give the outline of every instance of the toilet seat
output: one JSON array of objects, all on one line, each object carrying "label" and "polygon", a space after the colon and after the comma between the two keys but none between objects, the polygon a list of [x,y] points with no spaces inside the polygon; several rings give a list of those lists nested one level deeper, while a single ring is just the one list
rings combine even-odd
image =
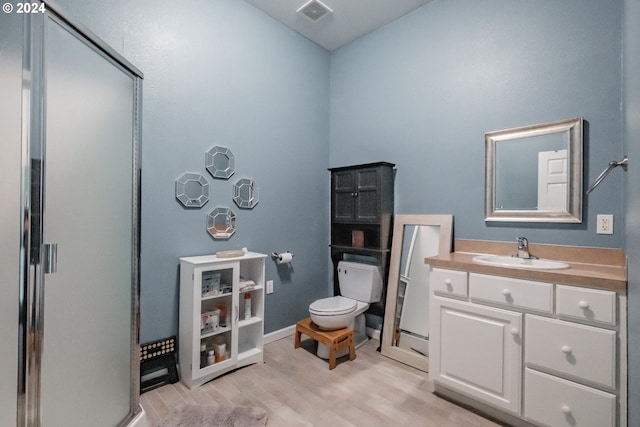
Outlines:
[{"label": "toilet seat", "polygon": [[320,316],[335,316],[352,313],[356,310],[358,304],[356,300],[339,296],[335,296],[317,300],[310,305],[309,308],[310,313]]}]

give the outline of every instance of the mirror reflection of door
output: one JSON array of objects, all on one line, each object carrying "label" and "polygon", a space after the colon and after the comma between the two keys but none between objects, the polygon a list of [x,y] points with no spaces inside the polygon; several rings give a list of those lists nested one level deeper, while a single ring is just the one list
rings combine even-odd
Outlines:
[{"label": "mirror reflection of door", "polygon": [[429,323],[428,306],[430,288],[429,283],[429,266],[423,262],[426,257],[437,256],[439,249],[440,226],[428,226],[406,225],[404,229],[400,279],[399,280],[395,332],[395,345],[402,348],[427,356],[428,352]]},{"label": "mirror reflection of door", "polygon": [[567,149],[562,150],[546,151],[538,152],[538,198],[537,209],[545,211],[567,211],[567,186],[568,182],[567,161]]}]

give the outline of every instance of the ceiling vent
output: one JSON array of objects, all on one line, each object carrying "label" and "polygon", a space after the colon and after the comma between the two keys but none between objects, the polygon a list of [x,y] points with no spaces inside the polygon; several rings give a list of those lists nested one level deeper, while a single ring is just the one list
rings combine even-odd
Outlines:
[{"label": "ceiling vent", "polygon": [[330,14],[334,11],[327,6],[321,2],[317,0],[310,0],[298,9],[297,13],[303,15],[310,20],[314,22],[318,21],[325,16]]}]

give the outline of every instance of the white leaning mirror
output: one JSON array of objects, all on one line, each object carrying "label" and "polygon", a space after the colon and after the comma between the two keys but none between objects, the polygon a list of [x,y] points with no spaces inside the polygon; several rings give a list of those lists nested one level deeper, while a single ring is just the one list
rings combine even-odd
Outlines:
[{"label": "white leaning mirror", "polygon": [[426,372],[428,371],[429,319],[429,296],[430,292],[429,279],[430,268],[424,258],[447,254],[451,251],[453,215],[395,215],[386,304],[384,319],[381,350],[382,354]]},{"label": "white leaning mirror", "polygon": [[548,123],[490,132],[485,134],[486,161],[485,178],[485,221],[538,222],[582,222],[582,167],[583,145],[583,119],[579,117],[571,119]]}]

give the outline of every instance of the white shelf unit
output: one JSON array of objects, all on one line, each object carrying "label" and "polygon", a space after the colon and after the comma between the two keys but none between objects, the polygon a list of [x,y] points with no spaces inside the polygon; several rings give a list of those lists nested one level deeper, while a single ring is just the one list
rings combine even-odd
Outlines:
[{"label": "white shelf unit", "polygon": [[[265,263],[267,255],[258,253],[249,252],[242,256],[229,258],[219,258],[215,255],[196,256],[180,258],[179,358],[181,381],[191,390],[227,372],[251,364],[263,362],[264,310]],[[214,364],[202,366],[200,350],[202,343],[206,345],[207,351],[224,343],[226,350],[224,357],[218,357]],[[202,328],[202,314],[220,310],[219,325],[216,329]],[[203,282],[217,281],[219,277],[221,292],[203,295]],[[244,300],[247,293],[251,296],[251,317],[245,319]]]}]

